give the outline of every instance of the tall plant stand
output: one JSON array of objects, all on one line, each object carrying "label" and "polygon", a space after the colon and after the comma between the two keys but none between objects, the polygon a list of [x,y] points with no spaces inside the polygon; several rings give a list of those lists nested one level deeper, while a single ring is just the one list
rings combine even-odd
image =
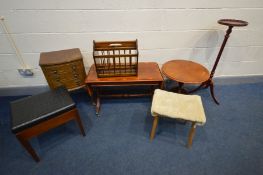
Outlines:
[{"label": "tall plant stand", "polygon": [[211,72],[210,75],[210,77],[211,81],[213,77],[218,64],[224,49],[228,39],[229,38],[232,31],[233,26],[234,27],[238,27],[247,26],[248,24],[248,22],[240,20],[230,19],[222,19],[218,21],[219,24],[228,26],[228,28],[225,35],[224,39],[218,54],[215,62]]}]

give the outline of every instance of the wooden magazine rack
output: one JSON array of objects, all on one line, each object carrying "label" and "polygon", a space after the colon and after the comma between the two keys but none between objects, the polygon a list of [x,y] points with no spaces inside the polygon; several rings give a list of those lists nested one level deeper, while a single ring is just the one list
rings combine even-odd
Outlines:
[{"label": "wooden magazine rack", "polygon": [[137,40],[133,40],[135,41],[104,41],[96,42],[98,41],[93,41],[93,56],[96,69],[97,75],[100,78],[107,77],[128,76],[137,76],[138,72],[138,53]]}]

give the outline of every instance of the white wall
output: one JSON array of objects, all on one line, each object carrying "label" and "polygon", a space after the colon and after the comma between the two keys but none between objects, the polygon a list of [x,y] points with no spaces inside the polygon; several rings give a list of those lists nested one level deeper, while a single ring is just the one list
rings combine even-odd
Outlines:
[{"label": "white wall", "polygon": [[207,66],[207,68],[211,69],[224,36],[227,27],[217,24],[217,20],[223,18],[233,18],[245,20],[249,22],[248,27],[234,28],[226,47],[217,71],[215,76],[230,76],[263,75],[263,0],[158,0],[55,0],[0,0],[0,15],[5,17],[7,23],[17,44],[21,51],[26,63],[33,68],[34,76],[29,78],[24,78],[19,75],[17,70],[20,66],[17,58],[2,28],[0,28],[0,87],[47,85],[46,81],[38,64],[40,52],[44,52],[77,47],[81,49],[87,70],[93,62],[92,53],[92,40],[121,40],[138,39],[140,55],[140,61],[154,61],[158,62],[160,66],[166,61],[173,59],[188,59],[196,61]]}]

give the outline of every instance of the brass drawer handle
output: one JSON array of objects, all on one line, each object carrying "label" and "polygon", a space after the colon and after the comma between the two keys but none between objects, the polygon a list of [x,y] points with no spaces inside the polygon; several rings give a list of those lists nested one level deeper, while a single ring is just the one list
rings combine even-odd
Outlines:
[{"label": "brass drawer handle", "polygon": [[75,85],[79,85],[77,86],[81,85],[81,82],[79,81],[74,82],[77,84]]},{"label": "brass drawer handle", "polygon": [[72,65],[72,69],[75,70],[76,70],[76,65]]}]

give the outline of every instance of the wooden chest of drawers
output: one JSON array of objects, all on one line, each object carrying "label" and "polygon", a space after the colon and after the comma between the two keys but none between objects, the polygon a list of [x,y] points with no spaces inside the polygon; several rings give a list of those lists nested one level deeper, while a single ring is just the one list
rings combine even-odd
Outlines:
[{"label": "wooden chest of drawers", "polygon": [[85,86],[85,79],[86,75],[82,56],[80,50],[77,48],[73,49],[63,50],[58,51],[48,52],[44,52],[40,54],[40,59],[39,63],[47,81],[51,89],[64,85],[68,90],[72,90],[80,88]]}]

